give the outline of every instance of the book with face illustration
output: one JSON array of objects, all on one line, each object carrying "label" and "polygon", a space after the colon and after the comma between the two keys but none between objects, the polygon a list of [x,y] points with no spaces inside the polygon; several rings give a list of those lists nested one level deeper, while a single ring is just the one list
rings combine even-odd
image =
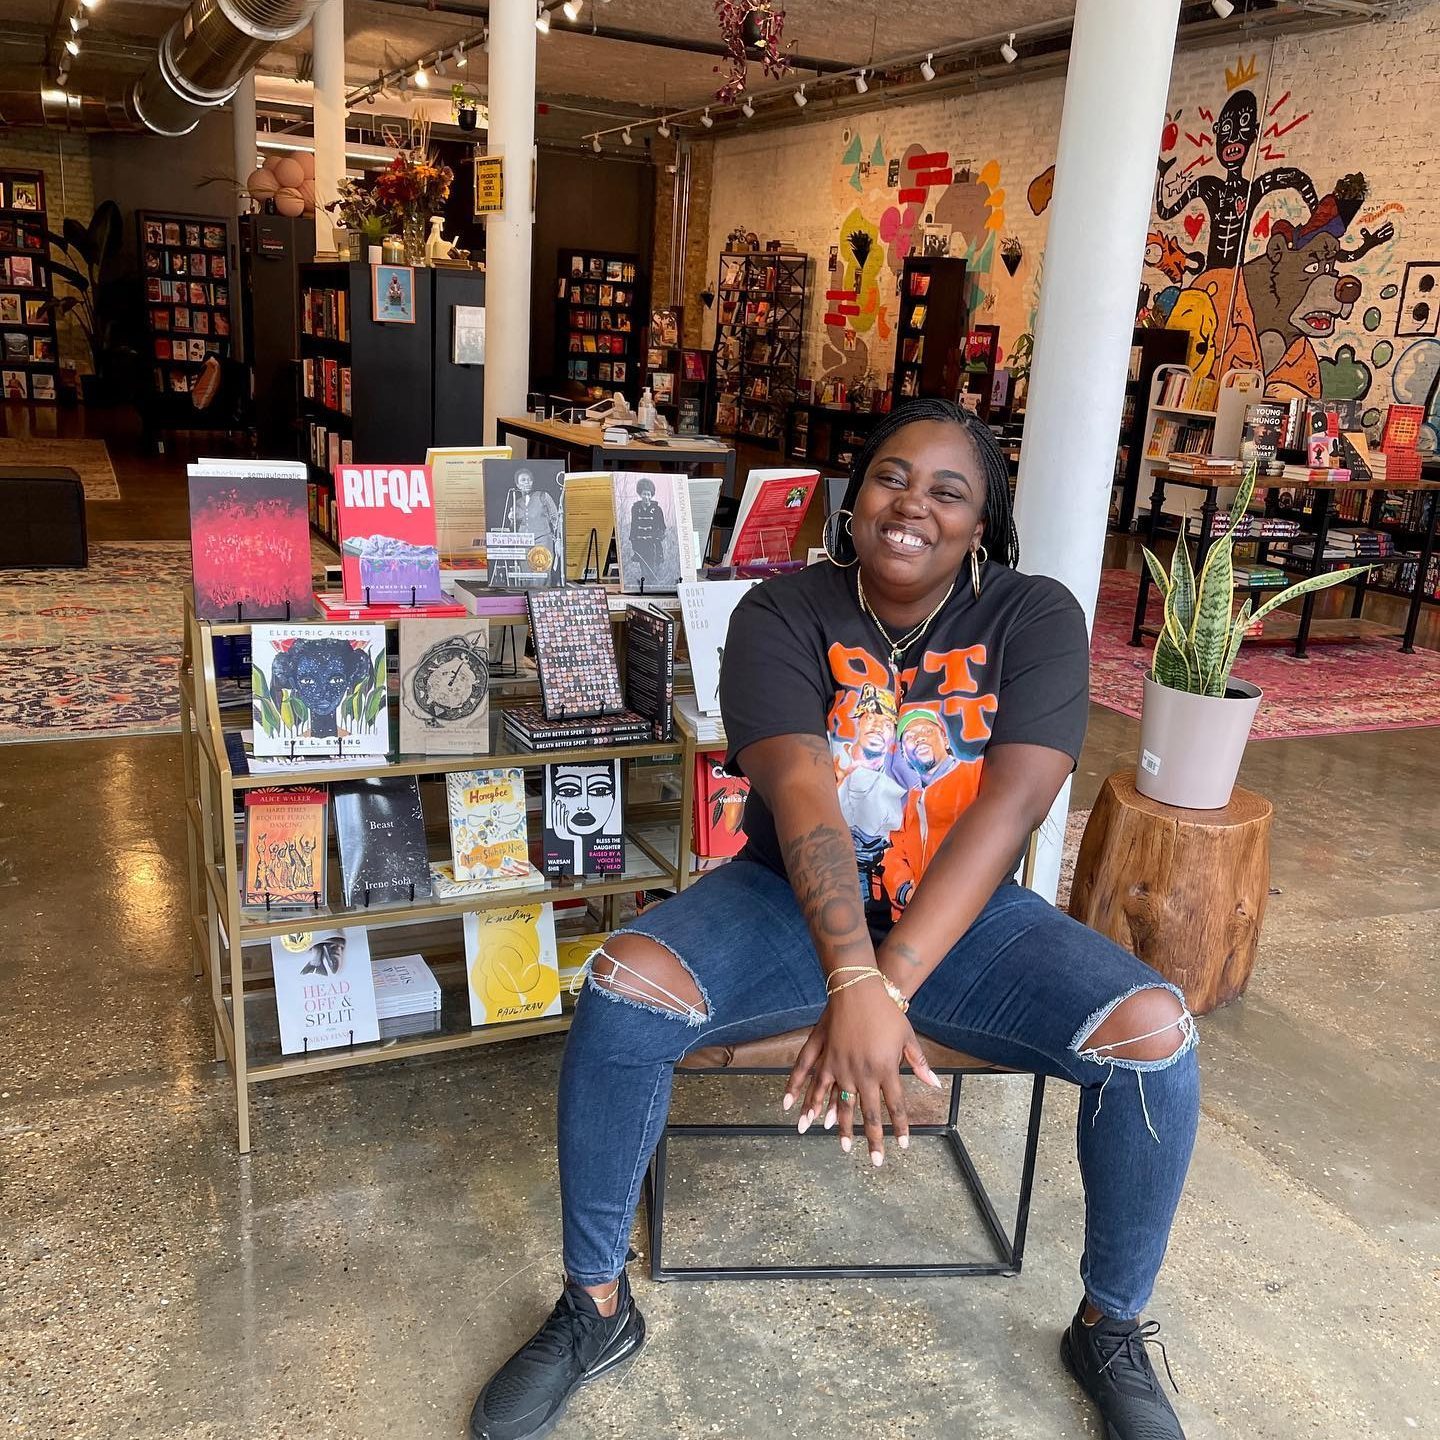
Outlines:
[{"label": "book with face illustration", "polygon": [[288,932],[271,939],[271,953],[282,1053],[291,1054],[378,1040],[380,1036],[367,932],[363,927]]},{"label": "book with face illustration", "polygon": [[256,625],[252,627],[252,713],[256,756],[385,754],[389,744],[386,644],[384,625]]},{"label": "book with face illustration", "polygon": [[523,772],[518,766],[494,769],[459,771],[448,774],[446,780],[454,880],[463,882],[477,880],[510,880],[527,877],[530,872]]},{"label": "book with face illustration", "polygon": [[603,875],[620,873],[624,866],[623,816],[620,760],[553,764],[545,766],[543,810],[543,869],[547,875]]},{"label": "book with face illustration", "polygon": [[487,583],[494,588],[534,589],[563,584],[565,573],[564,482],[562,461],[487,459],[484,463],[485,546],[488,560]]}]

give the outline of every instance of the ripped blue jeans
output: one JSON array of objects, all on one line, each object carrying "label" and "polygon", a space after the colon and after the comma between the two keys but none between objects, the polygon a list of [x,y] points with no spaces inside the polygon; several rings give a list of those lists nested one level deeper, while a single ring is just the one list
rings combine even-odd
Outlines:
[{"label": "ripped blue jeans", "polygon": [[[1006,882],[914,996],[909,1015],[916,1031],[980,1059],[1072,1082],[1079,1090],[1078,1152],[1087,1205],[1081,1276],[1089,1299],[1112,1319],[1135,1319],[1149,1300],[1184,1183],[1197,1126],[1200,1083],[1189,1014],[1174,1027],[1175,1052],[1160,1061],[1116,1060],[1086,1044],[1122,999],[1152,986],[1180,994],[1145,963],[1016,884]],[[564,1053],[559,1099],[559,1151],[566,1272],[580,1284],[602,1286],[622,1270],[643,1176],[665,1123],[675,1063],[692,1048],[764,1037],[814,1023],[826,1002],[823,977],[803,918],[787,881],[757,863],[736,860],[640,917],[626,929],[652,937],[679,958],[698,986],[703,1006],[676,1004],[663,1014],[639,988],[629,996],[586,983]]]}]

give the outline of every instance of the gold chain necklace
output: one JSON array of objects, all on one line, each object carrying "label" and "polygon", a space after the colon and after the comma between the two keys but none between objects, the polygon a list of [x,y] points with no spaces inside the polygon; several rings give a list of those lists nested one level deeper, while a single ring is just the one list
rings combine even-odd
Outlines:
[{"label": "gold chain necklace", "polygon": [[857,569],[856,579],[858,599],[862,609],[874,625],[885,643],[889,648],[891,668],[898,671],[903,652],[923,634],[935,619],[953,594],[956,582],[954,578],[941,600],[925,619],[898,639],[893,637],[868,602],[864,593],[862,577]]}]

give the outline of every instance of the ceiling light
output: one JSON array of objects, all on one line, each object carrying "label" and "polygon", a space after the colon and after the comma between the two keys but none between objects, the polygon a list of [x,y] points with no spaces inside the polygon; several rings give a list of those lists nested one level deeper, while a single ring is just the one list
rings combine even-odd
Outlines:
[{"label": "ceiling light", "polygon": [[550,29],[550,18],[542,0],[538,7],[537,17],[535,23],[537,31],[542,34],[548,34]]},{"label": "ceiling light", "polygon": [[702,126],[708,129],[714,126],[714,121],[710,114],[708,106],[706,106],[700,118],[700,122]]},{"label": "ceiling light", "polygon": [[662,117],[658,125],[658,133],[661,138],[668,139],[670,138],[672,131],[667,117]]},{"label": "ceiling light", "polygon": [[100,0],[81,0],[83,7],[88,10],[97,8],[100,3]]},{"label": "ceiling light", "polygon": [[602,153],[602,145],[599,136],[597,135],[592,138],[592,150],[597,154]]},{"label": "ceiling light", "polygon": [[454,58],[457,68],[465,68],[468,64],[468,58],[466,54],[464,43],[462,43],[456,47],[454,54]]},{"label": "ceiling light", "polygon": [[443,76],[444,72],[443,57],[437,57],[434,66],[434,74],[438,77]]},{"label": "ceiling light", "polygon": [[80,52],[80,44],[73,35],[66,40],[64,48],[73,56],[77,56]]},{"label": "ceiling light", "polygon": [[376,102],[376,96],[374,91],[370,91],[366,96],[366,103],[373,107]]},{"label": "ceiling light", "polygon": [[413,76],[414,83],[418,86],[424,88],[429,86],[429,78],[422,64],[417,66]]},{"label": "ceiling light", "polygon": [[936,73],[933,66],[933,52],[926,56],[925,61],[919,66],[919,72],[923,79],[927,82],[933,81]]},{"label": "ceiling light", "polygon": [[1211,0],[1211,6],[1215,14],[1221,19],[1227,19],[1232,15],[1235,7],[1231,0]]},{"label": "ceiling light", "polygon": [[72,14],[69,18],[69,24],[72,32],[77,33],[87,27],[89,22],[83,13]]},{"label": "ceiling light", "polygon": [[1018,57],[1018,53],[1014,46],[1015,32],[1011,32],[1007,40],[1000,48],[1000,55],[1006,64],[1013,64]]},{"label": "ceiling light", "polygon": [[742,113],[746,119],[753,118],[755,111],[751,98],[747,94],[744,98],[741,108]]},{"label": "ceiling light", "polygon": [[805,93],[805,87],[803,83],[794,93],[793,100],[797,107],[802,108],[808,103],[808,99]]},{"label": "ceiling light", "polygon": [[633,145],[633,139],[630,127],[626,126],[623,131],[622,136],[623,143],[627,146]]},{"label": "ceiling light", "polygon": [[572,23],[578,20],[583,7],[583,0],[565,0],[563,7],[564,13]]},{"label": "ceiling light", "polygon": [[867,79],[867,71],[863,69],[855,76],[854,84],[857,93],[864,94],[868,92],[869,87]]}]

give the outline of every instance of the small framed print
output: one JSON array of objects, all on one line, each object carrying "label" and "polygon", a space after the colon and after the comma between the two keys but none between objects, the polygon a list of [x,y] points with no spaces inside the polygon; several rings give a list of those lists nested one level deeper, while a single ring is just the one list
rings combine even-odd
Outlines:
[{"label": "small framed print", "polygon": [[12,370],[4,370],[2,379],[4,395],[7,400],[24,400],[28,398],[28,375],[26,371]]},{"label": "small framed print", "polygon": [[486,313],[484,307],[454,305],[452,309],[453,323],[452,363],[459,365],[483,365],[485,361]]},{"label": "small framed print", "polygon": [[38,181],[14,180],[10,185],[9,206],[16,210],[39,211],[40,207]]},{"label": "small framed print", "polygon": [[48,315],[46,309],[48,301],[41,299],[26,298],[24,302],[24,323],[28,325],[40,325],[48,323]]},{"label": "small framed print", "polygon": [[174,310],[173,317],[173,328],[177,330],[187,330],[191,329],[189,308],[177,306]]},{"label": "small framed print", "polygon": [[164,242],[164,228],[160,222],[147,220],[143,224],[144,244],[149,245],[162,246]]},{"label": "small framed print", "polygon": [[415,323],[414,267],[381,264],[372,266],[372,319],[378,323]]},{"label": "small framed print", "polygon": [[198,247],[200,243],[200,228],[198,224],[192,223],[186,223],[184,231],[185,239],[184,243],[191,247]]}]

